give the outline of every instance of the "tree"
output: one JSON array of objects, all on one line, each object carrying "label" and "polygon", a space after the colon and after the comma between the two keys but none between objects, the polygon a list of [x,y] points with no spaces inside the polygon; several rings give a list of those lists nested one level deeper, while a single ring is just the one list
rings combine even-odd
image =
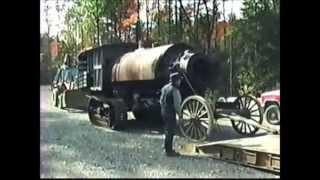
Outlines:
[{"label": "tree", "polygon": [[168,0],[168,11],[169,9],[168,14],[169,17],[168,22],[168,43],[172,42],[171,41],[172,33],[171,33],[172,19],[171,21],[172,13],[172,7],[171,9],[172,4],[172,0]]},{"label": "tree", "polygon": [[182,11],[187,22],[187,23],[189,26],[190,28],[192,25],[192,23],[190,19],[189,15],[186,11],[183,5],[182,0],[179,0],[179,3]]},{"label": "tree", "polygon": [[94,39],[95,43],[97,46],[101,45],[100,34],[100,18],[104,15],[107,8],[106,3],[106,1],[100,0],[81,0],[81,5],[86,9],[85,13],[85,17],[94,21],[95,23],[96,29],[96,33]]},{"label": "tree", "polygon": [[[250,81],[250,85],[253,86],[254,91],[263,91],[273,86],[279,81],[280,73],[280,29],[279,0],[244,0],[243,19],[239,20],[235,23],[235,30],[232,36],[233,40],[233,49],[234,53],[233,57],[237,57],[235,64],[236,69],[234,69],[239,77],[238,82],[238,86],[246,84]],[[248,72],[251,76],[243,76],[243,72]]]},{"label": "tree", "polygon": [[211,43],[213,31],[215,26],[215,22],[217,14],[218,9],[217,6],[217,1],[215,0],[211,1],[213,2],[212,7],[212,15],[210,19],[210,15],[209,10],[206,0],[203,0],[203,2],[205,6],[206,11],[207,27],[206,38],[207,42],[207,46],[205,50],[206,54],[211,48]]},{"label": "tree", "polygon": [[45,18],[46,16],[45,20],[47,25],[47,43],[48,47],[47,45],[48,58],[51,59],[50,52],[50,34],[51,24],[49,20],[49,13],[50,7],[48,3],[48,0],[45,0],[44,5],[45,3],[45,10],[44,8],[45,14]]},{"label": "tree", "polygon": [[141,32],[140,17],[140,0],[137,0],[137,4],[138,10],[137,8],[138,16],[138,21],[136,27],[136,43],[138,44],[142,43],[140,42],[141,38],[140,40],[141,36]]},{"label": "tree", "polygon": [[146,0],[146,25],[147,37],[146,38],[148,42],[149,39],[149,5],[148,0]]},{"label": "tree", "polygon": [[175,9],[175,41],[178,41],[178,37],[179,39],[178,34],[178,11],[177,4],[177,0],[175,0],[175,7],[174,5]]}]

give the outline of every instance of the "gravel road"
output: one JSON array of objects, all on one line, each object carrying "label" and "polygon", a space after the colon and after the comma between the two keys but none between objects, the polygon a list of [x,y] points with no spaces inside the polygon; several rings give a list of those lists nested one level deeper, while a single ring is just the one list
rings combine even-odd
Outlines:
[{"label": "gravel road", "polygon": [[[50,101],[50,94],[48,86],[41,86],[41,107],[40,111],[41,115],[40,157],[41,163],[40,168],[41,178],[138,178],[239,178],[277,178],[280,176],[250,168],[228,163],[222,161],[210,159],[193,157],[166,157],[161,148],[163,141],[163,134],[159,127],[143,126],[134,121],[129,121],[127,128],[121,131],[115,131],[104,128],[96,127],[90,124],[87,114],[81,111],[71,112],[60,110],[51,106]],[[239,137],[230,127],[226,126],[222,132],[212,138],[216,140]],[[175,148],[187,142],[183,137],[175,137]]]}]

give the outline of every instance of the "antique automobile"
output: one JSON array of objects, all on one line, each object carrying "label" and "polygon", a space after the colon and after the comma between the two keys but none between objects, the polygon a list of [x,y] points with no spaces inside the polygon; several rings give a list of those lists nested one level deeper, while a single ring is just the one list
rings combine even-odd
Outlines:
[{"label": "antique automobile", "polygon": [[273,125],[279,125],[280,123],[280,90],[278,89],[279,90],[268,91],[261,94],[261,105],[264,110],[264,119],[266,119],[268,123],[272,124]]},{"label": "antique automobile", "polygon": [[[210,132],[215,129],[218,119],[224,119],[231,120],[233,128],[241,134],[248,135],[252,135],[256,133],[261,126],[263,118],[260,103],[254,98],[250,96],[241,96],[232,102],[216,102],[214,98],[210,100],[204,98],[207,91],[217,89],[223,80],[222,75],[222,62],[218,55],[206,55],[201,52],[196,50],[185,44],[170,44],[152,48],[138,48],[137,44],[129,43],[122,43],[120,44],[112,44],[106,45],[83,52],[79,55],[79,76],[82,76],[83,81],[79,87],[86,89],[88,99],[88,113],[90,122],[95,125],[108,127],[114,129],[119,129],[123,123],[127,120],[127,112],[131,110],[136,118],[147,119],[156,122],[161,120],[159,100],[161,88],[169,81],[169,76],[170,72],[179,72],[183,77],[181,92],[183,100],[178,120],[179,128],[183,135],[188,138],[194,140],[205,140]],[[136,103],[140,103],[140,108],[135,109]]]}]

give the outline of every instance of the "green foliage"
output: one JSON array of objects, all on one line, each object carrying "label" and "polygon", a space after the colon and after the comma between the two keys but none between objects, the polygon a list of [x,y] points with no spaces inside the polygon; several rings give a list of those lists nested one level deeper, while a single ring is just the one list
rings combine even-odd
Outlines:
[{"label": "green foliage", "polygon": [[235,77],[239,88],[243,88],[245,85],[253,89],[249,91],[263,91],[273,86],[279,81],[280,73],[280,29],[279,0],[244,0],[243,19],[236,21],[234,31],[232,34],[233,41],[232,56],[235,57],[234,67],[236,76]]},{"label": "green foliage", "polygon": [[[157,8],[157,1],[154,7],[150,9],[149,28],[152,23],[152,30],[149,34],[150,40],[157,46],[164,44],[178,42],[183,42],[199,49],[205,49],[207,53],[211,52],[213,47],[219,49],[227,57],[232,57],[233,66],[233,88],[235,92],[239,92],[235,89],[247,89],[241,91],[248,91],[253,93],[257,91],[262,91],[273,86],[279,81],[280,73],[280,0],[244,0],[243,13],[243,18],[237,19],[234,14],[230,14],[229,23],[231,23],[231,29],[229,28],[223,42],[215,42],[213,30],[218,17],[222,15],[222,9],[217,9],[217,6],[213,6],[214,1],[209,1],[197,0],[193,1],[173,0],[171,2],[171,15],[169,19],[169,6]],[[135,11],[135,5],[130,4],[128,0],[74,0],[74,4],[67,12],[65,19],[66,30],[63,34],[62,44],[63,48],[62,58],[67,53],[75,57],[83,49],[87,47],[94,47],[98,45],[98,39],[103,44],[125,41],[130,42],[135,41],[136,31],[137,25],[133,26],[129,29],[121,29],[121,24],[123,20],[129,18],[128,10]],[[229,77],[229,64],[224,65],[224,76]],[[141,29],[146,35],[146,24],[141,22]],[[177,11],[177,16],[175,16],[175,6],[176,2],[178,6]],[[199,3],[201,9],[197,15],[197,7]],[[143,0],[138,0],[142,4],[147,2]],[[184,8],[180,7],[182,1]],[[216,0],[216,4],[222,2]],[[160,4],[164,3],[160,0]]]},{"label": "green foliage", "polygon": [[251,95],[255,94],[256,86],[257,82],[253,83],[256,78],[256,75],[251,71],[241,71],[237,77],[238,78],[239,86],[239,95]]},{"label": "green foliage", "polygon": [[213,104],[214,104],[219,96],[221,96],[220,92],[218,91],[220,90],[216,90],[206,89],[204,93],[204,98],[209,102]]}]

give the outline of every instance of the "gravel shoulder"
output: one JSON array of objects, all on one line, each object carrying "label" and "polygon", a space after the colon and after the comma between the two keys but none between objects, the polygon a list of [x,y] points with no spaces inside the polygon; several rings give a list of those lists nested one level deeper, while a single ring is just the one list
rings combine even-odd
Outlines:
[{"label": "gravel shoulder", "polygon": [[[164,137],[160,129],[155,127],[142,127],[133,121],[129,121],[130,127],[122,131],[116,131],[91,125],[85,112],[70,112],[53,108],[50,103],[50,95],[48,86],[41,86],[40,132],[40,173],[41,178],[135,178],[224,178],[279,178],[276,175],[251,168],[228,163],[222,161],[210,159],[193,157],[166,157],[163,153],[162,146]],[[220,140],[240,136],[235,133],[226,124],[223,131],[211,139]],[[175,136],[175,148],[187,142],[184,138]]]}]

